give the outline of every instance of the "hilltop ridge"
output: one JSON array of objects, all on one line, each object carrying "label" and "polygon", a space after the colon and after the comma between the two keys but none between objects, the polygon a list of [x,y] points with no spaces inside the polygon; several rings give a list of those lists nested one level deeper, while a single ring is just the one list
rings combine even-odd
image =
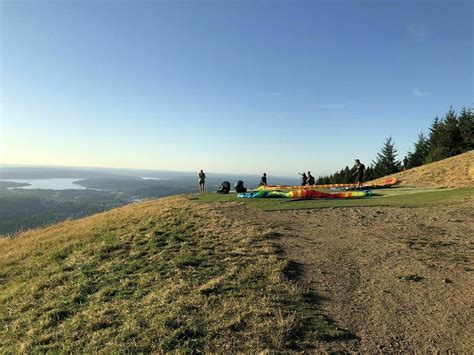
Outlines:
[{"label": "hilltop ridge", "polygon": [[[400,180],[400,186],[423,187],[433,187],[437,188],[446,187],[453,188],[470,187],[474,187],[474,150],[432,163],[409,169],[395,174],[389,175],[389,177],[394,177]],[[381,180],[387,178],[385,177],[377,180]]]}]

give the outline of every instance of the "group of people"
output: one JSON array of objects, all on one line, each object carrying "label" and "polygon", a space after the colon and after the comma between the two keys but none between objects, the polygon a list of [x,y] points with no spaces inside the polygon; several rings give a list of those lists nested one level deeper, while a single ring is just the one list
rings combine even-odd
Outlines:
[{"label": "group of people", "polygon": [[304,173],[299,173],[297,174],[301,175],[302,182],[302,186],[309,185],[314,185],[315,183],[315,178],[312,176],[310,171],[309,170],[307,174],[303,172]]},{"label": "group of people", "polygon": [[[355,163],[352,176],[354,177],[354,180],[357,185],[357,189],[361,187],[364,176],[365,170],[365,165],[361,163],[359,159],[355,159]],[[315,180],[314,176],[312,176],[310,171],[308,171],[307,174],[305,172],[297,174],[301,175],[302,182],[302,186],[311,185],[315,185]],[[199,190],[202,195],[205,191],[205,182],[206,176],[202,169],[199,173],[199,177],[198,181],[199,185]],[[258,186],[267,186],[267,174],[263,173]],[[248,190],[243,187],[243,183],[240,179],[236,185],[236,189],[242,189]],[[229,188],[230,190],[230,183]]]}]

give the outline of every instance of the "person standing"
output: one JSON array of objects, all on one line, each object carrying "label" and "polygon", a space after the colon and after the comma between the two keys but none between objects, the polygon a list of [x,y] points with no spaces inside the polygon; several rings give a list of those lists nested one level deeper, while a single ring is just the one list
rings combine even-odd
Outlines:
[{"label": "person standing", "polygon": [[267,186],[267,178],[266,173],[263,173],[263,177],[262,175],[261,179],[259,183],[259,186]]},{"label": "person standing", "polygon": [[356,163],[353,169],[354,169],[354,171],[352,175],[355,176],[355,183],[357,184],[357,188],[359,188],[359,190],[362,186],[362,182],[364,175],[365,169],[365,165],[361,163],[359,159],[355,159],[355,163]]},{"label": "person standing", "polygon": [[312,176],[310,171],[308,171],[308,177],[307,175],[308,180],[307,181],[308,185],[314,185],[315,183],[315,178]]},{"label": "person standing", "polygon": [[408,166],[409,160],[407,156],[405,156],[403,160],[403,170],[407,170],[408,168]]},{"label": "person standing", "polygon": [[300,173],[298,174],[302,176],[302,186],[305,186],[307,183],[308,178],[306,174],[307,173]]},{"label": "person standing", "polygon": [[202,195],[205,191],[205,182],[206,176],[202,169],[198,175],[199,177],[199,181],[198,179],[199,186],[199,190]]}]

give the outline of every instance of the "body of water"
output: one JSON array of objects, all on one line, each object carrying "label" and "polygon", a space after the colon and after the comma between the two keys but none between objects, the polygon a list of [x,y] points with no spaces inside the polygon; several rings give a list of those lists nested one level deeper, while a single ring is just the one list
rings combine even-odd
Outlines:
[{"label": "body of water", "polygon": [[29,186],[19,187],[17,188],[26,189],[40,189],[63,190],[74,189],[79,190],[83,190],[87,188],[73,183],[75,181],[81,180],[81,178],[51,178],[49,179],[9,179],[3,181],[8,181],[20,183],[26,183],[30,184]]},{"label": "body of water", "polygon": [[162,181],[166,179],[164,179],[153,177],[141,177],[141,179],[146,180],[155,180]]}]

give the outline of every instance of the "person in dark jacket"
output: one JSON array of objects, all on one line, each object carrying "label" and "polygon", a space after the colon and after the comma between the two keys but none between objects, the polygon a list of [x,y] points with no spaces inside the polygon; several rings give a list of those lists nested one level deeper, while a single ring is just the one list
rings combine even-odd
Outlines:
[{"label": "person in dark jacket", "polygon": [[307,181],[308,185],[314,185],[315,183],[315,178],[312,176],[310,171],[308,171],[308,179]]},{"label": "person in dark jacket", "polygon": [[407,170],[408,168],[408,166],[409,160],[407,156],[405,156],[403,160],[403,170]]},{"label": "person in dark jacket", "polygon": [[262,175],[261,179],[259,183],[259,186],[267,186],[267,178],[266,173],[263,173],[263,177]]},{"label": "person in dark jacket", "polygon": [[244,187],[244,182],[242,180],[238,180],[234,186],[236,193],[242,193],[247,192],[247,188]]},{"label": "person in dark jacket", "polygon": [[364,176],[365,170],[365,165],[361,163],[359,159],[355,159],[355,163],[356,163],[353,169],[354,169],[354,171],[352,175],[355,176],[355,183],[357,184],[357,188],[359,188],[360,189],[362,185],[362,181]]},{"label": "person in dark jacket", "polygon": [[299,173],[300,176],[301,174],[302,180],[302,186],[305,186],[307,184],[308,178],[306,174],[307,173]]},{"label": "person in dark jacket", "polygon": [[230,190],[230,186],[231,186],[229,182],[227,181],[223,181],[221,185],[217,191],[218,193],[227,194],[228,194]]}]

